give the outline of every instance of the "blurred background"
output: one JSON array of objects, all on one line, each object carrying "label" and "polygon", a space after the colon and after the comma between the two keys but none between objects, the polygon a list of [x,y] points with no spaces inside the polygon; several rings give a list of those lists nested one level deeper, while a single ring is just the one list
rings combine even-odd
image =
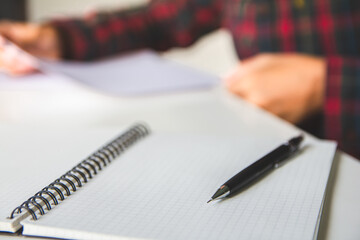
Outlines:
[{"label": "blurred background", "polygon": [[[9,19],[23,21],[38,22],[42,22],[52,18],[68,16],[80,16],[95,9],[99,11],[104,10],[123,8],[129,8],[136,5],[147,4],[150,0],[60,0],[0,0],[0,20]],[[219,30],[203,38],[191,47],[186,49],[173,49],[165,53],[164,57],[172,60],[206,72],[220,76],[226,75],[237,63],[238,61],[230,34],[223,30]]]},{"label": "blurred background", "polygon": [[[0,121],[8,123],[22,125],[39,125],[92,126],[101,123],[105,125],[118,125],[124,122],[124,117],[120,113],[124,110],[134,109],[134,116],[141,107],[134,99],[117,98],[101,94],[68,82],[56,81],[49,81],[45,78],[38,80],[38,76],[27,76],[27,79],[10,81],[5,77],[1,78],[0,73]],[[0,0],[0,19],[7,19],[36,22],[43,22],[58,16],[80,16],[93,9],[102,10],[125,8],[140,4],[146,4],[149,0]],[[161,54],[165,58],[220,77],[226,75],[238,62],[231,35],[226,30],[218,30],[204,37],[187,49],[173,49]],[[152,99],[162,109],[161,97]],[[122,116],[115,118],[114,109]],[[190,96],[186,101],[192,101]],[[93,114],[98,111],[102,114]]]},{"label": "blurred background", "polygon": [[26,20],[31,21],[39,21],[50,18],[54,16],[61,15],[77,15],[82,14],[86,11],[93,8],[109,9],[115,7],[129,7],[133,5],[146,4],[148,0],[83,0],[60,0],[62,1],[54,0],[1,0],[0,15],[0,19]]}]

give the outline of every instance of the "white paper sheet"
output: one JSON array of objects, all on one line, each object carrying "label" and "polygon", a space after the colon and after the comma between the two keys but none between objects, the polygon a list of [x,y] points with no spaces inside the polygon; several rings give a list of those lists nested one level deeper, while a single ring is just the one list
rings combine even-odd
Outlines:
[{"label": "white paper sheet", "polygon": [[196,136],[160,136],[152,135],[137,144],[82,189],[37,221],[23,221],[25,234],[66,238],[89,239],[120,239],[125,238],[148,239],[302,239],[312,239],[314,234],[318,217],[336,145],[331,142],[308,141],[302,152],[254,186],[234,197],[221,202],[206,203],[217,188],[231,176],[282,142],[278,139],[259,140],[243,136],[235,138]]},{"label": "white paper sheet", "polygon": [[72,79],[100,91],[114,95],[139,95],[189,90],[207,88],[214,86],[220,80],[216,77],[162,58],[155,53],[150,51],[141,51],[114,58],[92,62],[61,62],[57,63],[41,62],[40,67],[45,71],[55,72],[63,74]]}]

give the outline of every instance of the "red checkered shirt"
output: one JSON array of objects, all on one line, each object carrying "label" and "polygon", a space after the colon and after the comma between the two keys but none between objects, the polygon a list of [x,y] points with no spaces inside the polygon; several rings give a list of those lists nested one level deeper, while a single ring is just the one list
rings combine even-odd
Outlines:
[{"label": "red checkered shirt", "polygon": [[321,125],[323,137],[337,140],[341,149],[355,156],[360,159],[360,0],[155,0],[144,6],[127,10],[121,10],[105,13],[99,13],[80,19],[72,19],[58,20],[51,22],[57,29],[62,39],[63,45],[63,57],[67,59],[88,60],[122,52],[142,48],[151,48],[162,52],[172,47],[184,47],[188,46],[205,34],[219,28],[226,28],[231,32],[239,58],[243,59],[261,52],[296,52],[325,57],[327,64],[326,99],[323,109]]}]

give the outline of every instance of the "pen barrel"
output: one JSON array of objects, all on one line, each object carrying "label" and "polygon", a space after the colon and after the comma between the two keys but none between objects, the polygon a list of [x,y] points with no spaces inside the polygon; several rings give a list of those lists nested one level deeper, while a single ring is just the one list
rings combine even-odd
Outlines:
[{"label": "pen barrel", "polygon": [[227,181],[224,185],[228,186],[230,190],[230,194],[233,194],[244,189],[246,187],[252,183],[260,179],[276,167],[277,163],[278,164],[292,154],[296,150],[288,144],[283,144],[257,161],[250,165]]}]

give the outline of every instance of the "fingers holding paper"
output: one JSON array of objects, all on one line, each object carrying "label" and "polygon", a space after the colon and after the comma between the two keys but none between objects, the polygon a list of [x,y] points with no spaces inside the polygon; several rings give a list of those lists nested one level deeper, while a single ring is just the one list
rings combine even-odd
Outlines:
[{"label": "fingers holding paper", "polygon": [[50,27],[36,24],[20,23],[2,21],[0,24],[0,69],[12,75],[21,75],[30,73],[36,70],[37,66],[37,62],[35,57],[38,57],[50,59],[58,59],[60,56],[60,51],[58,38],[55,30]]},{"label": "fingers holding paper", "polygon": [[229,91],[262,108],[292,123],[297,123],[314,113],[321,110],[324,100],[326,65],[324,59],[311,56],[299,54],[260,54],[241,62],[232,74],[225,79],[225,83]]},{"label": "fingers holding paper", "polygon": [[8,46],[4,43],[3,38],[2,40],[0,36],[0,69],[5,72],[11,75],[22,75],[27,74],[32,72],[36,69],[34,64],[31,58],[27,55],[23,53],[13,46]]}]

